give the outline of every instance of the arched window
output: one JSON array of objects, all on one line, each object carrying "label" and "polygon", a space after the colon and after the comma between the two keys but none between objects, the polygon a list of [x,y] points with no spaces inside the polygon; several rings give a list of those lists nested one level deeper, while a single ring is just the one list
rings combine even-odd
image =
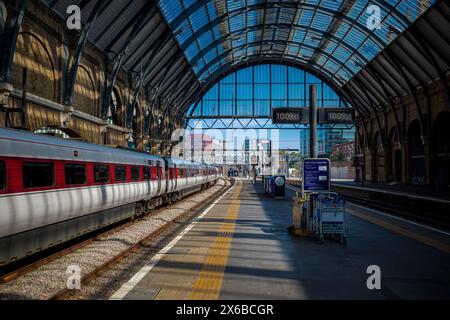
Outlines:
[{"label": "arched window", "polygon": [[107,117],[110,124],[121,125],[123,121],[121,121],[122,117],[122,105],[120,100],[120,96],[118,90],[114,86],[112,93]]},{"label": "arched window", "polygon": [[434,174],[434,184],[437,191],[444,192],[450,192],[450,125],[449,127],[450,119],[450,112],[443,111],[437,116],[433,124],[433,143],[432,147],[433,153],[432,171]]},{"label": "arched window", "polygon": [[418,119],[411,122],[411,123],[408,129],[408,146],[409,154],[410,176],[410,182],[414,184],[425,184],[425,153],[421,135],[420,123]]},{"label": "arched window", "polygon": [[[271,121],[273,108],[307,108],[310,103],[310,86],[314,85],[316,89],[318,108],[330,107],[347,107],[346,103],[341,98],[329,85],[314,75],[297,67],[277,64],[256,64],[245,67],[227,75],[209,88],[190,109],[187,113],[188,117],[187,128],[193,128],[200,127],[204,130],[215,129],[256,129],[299,129],[296,137],[292,139],[300,142],[299,152],[305,155],[309,154],[309,131],[301,124],[284,124],[279,126]],[[317,133],[317,142],[318,155],[324,157],[331,157],[333,150],[333,146],[354,141],[355,135],[355,128],[338,125],[334,126],[319,125]]]},{"label": "arched window", "polygon": [[285,107],[307,107],[309,103],[309,85],[317,85],[318,107],[342,107],[344,103],[334,90],[317,77],[299,68],[282,65],[270,64],[263,64],[248,67],[237,71],[225,77],[211,87],[199,101],[192,105],[188,114],[193,116],[216,117],[267,117],[271,115],[272,108]]}]

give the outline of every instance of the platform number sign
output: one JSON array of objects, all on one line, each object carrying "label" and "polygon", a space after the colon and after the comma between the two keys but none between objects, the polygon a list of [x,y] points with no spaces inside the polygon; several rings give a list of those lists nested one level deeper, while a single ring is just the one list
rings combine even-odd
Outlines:
[{"label": "platform number sign", "polygon": [[305,159],[303,165],[303,192],[311,192],[330,191],[330,163],[329,159]]}]

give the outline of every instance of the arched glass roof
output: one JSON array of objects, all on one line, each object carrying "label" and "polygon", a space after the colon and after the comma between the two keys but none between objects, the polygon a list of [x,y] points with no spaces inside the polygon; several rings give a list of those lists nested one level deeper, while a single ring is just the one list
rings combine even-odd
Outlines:
[{"label": "arched glass roof", "polygon": [[[101,1],[99,7],[96,0],[40,0],[63,19],[67,18],[66,10],[69,5],[76,4],[80,7],[84,34],[88,34],[89,41],[110,58],[113,69],[108,77],[111,82],[120,68],[132,77],[138,89],[145,88],[149,99],[177,116],[184,117],[191,104],[197,101],[217,82],[228,74],[251,65],[266,63],[282,64],[299,67],[320,78],[360,114],[364,115],[386,106],[393,108],[393,100],[406,95],[412,95],[419,110],[421,104],[415,91],[439,79],[445,81],[450,67],[450,8],[448,0],[184,0],[117,0]],[[380,25],[373,20],[377,7],[380,13]],[[450,90],[445,86],[446,94],[450,96]]]},{"label": "arched glass roof", "polygon": [[[297,1],[253,0],[212,0],[159,0],[160,8],[193,70],[202,84],[206,84],[226,68],[249,60],[270,58],[287,61],[291,60],[314,69],[325,77],[332,80],[339,87],[343,86],[426,10],[435,1],[431,0],[302,0]],[[378,22],[375,15],[380,12]]]}]

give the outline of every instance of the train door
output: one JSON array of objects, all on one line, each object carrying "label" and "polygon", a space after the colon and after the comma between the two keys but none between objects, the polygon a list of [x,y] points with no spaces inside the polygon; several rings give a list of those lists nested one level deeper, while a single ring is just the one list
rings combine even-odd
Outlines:
[{"label": "train door", "polygon": [[170,176],[170,170],[168,160],[164,158],[165,168],[165,180],[166,184],[165,193],[167,194],[169,192]]},{"label": "train door", "polygon": [[157,182],[158,180],[157,194],[160,194],[161,192],[162,177],[161,176],[161,166],[160,161],[157,161],[157,178],[158,176]]},{"label": "train door", "polygon": [[174,190],[177,190],[178,179],[177,172],[177,166],[178,165],[174,164],[173,173],[173,178]]}]

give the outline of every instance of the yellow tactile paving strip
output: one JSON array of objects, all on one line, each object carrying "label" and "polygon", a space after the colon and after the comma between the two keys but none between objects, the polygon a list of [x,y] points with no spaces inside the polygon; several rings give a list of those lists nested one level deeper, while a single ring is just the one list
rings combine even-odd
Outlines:
[{"label": "yellow tactile paving strip", "polygon": [[225,268],[227,264],[229,254],[235,226],[235,222],[238,216],[240,204],[239,196],[243,186],[240,181],[233,193],[231,202],[226,214],[224,221],[220,228],[217,236],[212,245],[209,249],[200,272],[195,282],[191,293],[188,298],[196,300],[214,300],[219,298],[220,291],[224,275]]}]

